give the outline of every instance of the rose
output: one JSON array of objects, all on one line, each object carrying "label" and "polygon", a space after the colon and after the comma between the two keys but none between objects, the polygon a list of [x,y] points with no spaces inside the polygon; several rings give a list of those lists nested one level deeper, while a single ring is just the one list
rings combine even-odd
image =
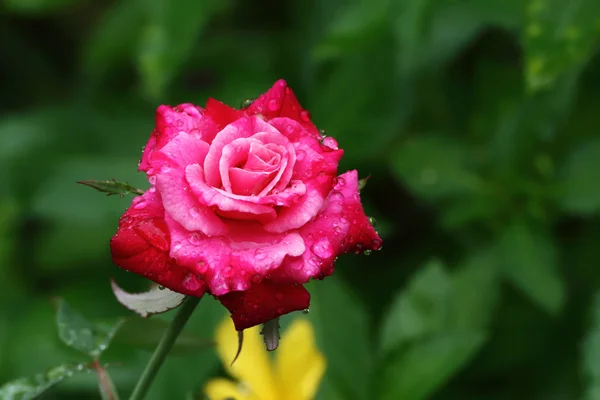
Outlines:
[{"label": "rose", "polygon": [[336,257],[343,253],[378,249],[382,242],[365,215],[360,201],[357,171],[349,171],[337,177],[337,167],[343,153],[334,139],[321,135],[284,81],[280,80],[269,91],[240,111],[209,98],[204,109],[188,103],[173,108],[163,105],[157,109],[156,124],[140,161],[140,170],[146,172],[151,186],[142,196],[136,197],[120,220],[118,232],[111,241],[113,261],[121,267],[144,276],[172,290],[191,296],[201,296],[208,291],[231,311],[236,329],[242,330],[309,306],[310,297],[303,285],[313,278],[320,279],[333,273]]}]

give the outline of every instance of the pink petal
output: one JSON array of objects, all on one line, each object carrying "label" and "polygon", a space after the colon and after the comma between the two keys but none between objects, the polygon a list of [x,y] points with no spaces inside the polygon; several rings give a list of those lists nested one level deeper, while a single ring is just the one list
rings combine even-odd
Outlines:
[{"label": "pink petal", "polygon": [[233,199],[236,199],[252,203],[267,205],[288,206],[299,203],[302,197],[306,192],[306,187],[302,181],[291,181],[290,186],[283,191],[275,194],[271,194],[264,196],[250,196],[240,195],[223,191],[219,189],[216,189],[224,195]]},{"label": "pink petal", "polygon": [[185,132],[189,133],[198,129],[202,118],[202,109],[192,104],[186,103],[173,108],[166,105],[159,106],[156,112],[156,125],[145,148],[139,168],[140,171],[148,171],[152,166],[152,160],[154,151],[162,149],[168,142],[180,132]]},{"label": "pink petal", "polygon": [[253,195],[255,196],[262,191],[275,175],[275,172],[264,172],[248,170],[237,168],[229,168],[228,175],[231,182],[231,192],[240,196],[249,196]]},{"label": "pink petal", "polygon": [[246,138],[251,136],[258,132],[272,132],[279,133],[276,129],[260,119],[255,117],[243,117],[226,126],[223,130],[218,133],[212,142],[210,149],[205,161],[204,167],[206,182],[209,186],[218,187],[221,185],[221,179],[219,171],[220,161],[222,156],[223,148],[234,140],[240,138]]},{"label": "pink petal", "polygon": [[244,110],[247,115],[262,115],[268,121],[275,118],[282,117],[289,118],[298,122],[304,127],[306,131],[315,136],[320,135],[317,129],[310,119],[310,114],[301,107],[293,92],[284,80],[280,80],[275,83],[271,89],[262,95],[251,104],[248,108]]},{"label": "pink petal", "polygon": [[209,150],[209,145],[198,137],[184,132],[180,132],[167,143],[162,149],[155,151],[152,163],[153,168],[158,168],[167,162],[171,167],[183,169],[190,164],[203,163]]},{"label": "pink petal", "polygon": [[299,257],[286,259],[282,267],[273,274],[271,279],[276,282],[287,283],[296,282],[303,283],[307,282],[312,278],[320,279],[333,273],[335,259],[340,255],[345,253],[379,249],[381,245],[381,240],[364,213],[358,193],[358,175],[356,171],[350,171],[339,176],[333,191],[328,196],[325,207],[314,220],[302,227],[299,231],[305,243],[307,250]]},{"label": "pink petal", "polygon": [[214,212],[214,211],[205,205],[201,204],[190,190],[185,178],[183,169],[167,166],[163,166],[156,175],[156,187],[160,193],[167,214],[171,216],[174,220],[182,224],[187,230],[194,231],[200,231],[209,236],[218,236],[226,233],[227,227]]},{"label": "pink petal", "polygon": [[272,234],[264,231],[259,223],[254,222],[232,221],[228,227],[229,231],[227,237],[211,238],[198,232],[189,232],[174,220],[167,217],[166,221],[172,236],[172,245],[170,255],[180,263],[205,281],[212,295],[219,296],[234,290],[247,290],[253,284],[261,281],[274,270],[278,268],[287,256],[296,257],[304,253],[305,249],[304,242],[298,233]]},{"label": "pink petal", "polygon": [[236,199],[228,196],[226,191],[208,186],[204,181],[204,174],[201,166],[197,164],[193,164],[186,168],[186,179],[192,192],[201,204],[205,206],[218,208],[220,215],[233,218],[252,219],[268,220],[275,218],[275,210],[271,207]]},{"label": "pink petal", "polygon": [[313,186],[309,184],[306,187],[306,192],[304,196],[300,198],[298,203],[282,209],[277,213],[277,217],[271,221],[265,223],[264,227],[266,231],[276,233],[284,232],[301,227],[314,217],[323,206],[324,198],[320,192]]}]

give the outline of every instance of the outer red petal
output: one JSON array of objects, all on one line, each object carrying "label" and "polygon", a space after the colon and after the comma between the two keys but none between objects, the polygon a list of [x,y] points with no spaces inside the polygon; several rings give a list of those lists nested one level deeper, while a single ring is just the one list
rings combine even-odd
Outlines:
[{"label": "outer red petal", "polygon": [[199,129],[202,134],[202,139],[210,144],[218,132],[219,132],[229,124],[244,116],[244,113],[214,99],[210,98],[207,101],[203,114],[203,118],[199,125]]},{"label": "outer red petal", "polygon": [[287,85],[286,80],[279,80],[268,91],[257,98],[249,107],[244,110],[248,115],[254,115],[261,114],[267,121],[279,117],[286,117],[298,122],[310,133],[319,137],[319,131],[310,119],[310,113],[302,108],[292,90]]},{"label": "outer red petal", "polygon": [[309,307],[310,301],[310,295],[306,289],[301,285],[290,284],[286,285],[275,284],[269,281],[254,284],[248,291],[231,292],[225,295],[218,297],[218,300],[230,311],[236,330],[240,331],[271,320],[291,312],[305,309]]},{"label": "outer red petal", "polygon": [[176,264],[174,260],[169,257],[170,237],[164,218],[164,210],[157,194],[147,191],[144,195],[135,199],[132,205],[120,219],[118,231],[110,242],[112,257],[115,264],[127,270],[143,276],[174,291],[191,296],[201,297],[205,293],[206,288],[203,282],[190,274],[188,270]]}]

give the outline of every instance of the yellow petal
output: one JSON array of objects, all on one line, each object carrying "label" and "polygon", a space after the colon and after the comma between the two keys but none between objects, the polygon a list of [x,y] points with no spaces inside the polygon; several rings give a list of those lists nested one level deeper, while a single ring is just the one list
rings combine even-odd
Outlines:
[{"label": "yellow petal", "polygon": [[238,334],[234,327],[232,320],[228,317],[223,322],[218,325],[216,333],[217,349],[221,360],[225,368],[230,375],[236,378],[242,383],[248,386],[250,390],[255,396],[261,400],[281,400],[277,394],[275,378],[269,357],[261,338],[260,334],[260,327],[254,327],[244,331],[244,339],[242,351],[232,367],[231,364],[237,351],[238,345]]},{"label": "yellow petal", "polygon": [[209,381],[204,387],[204,392],[209,400],[252,400],[256,398],[247,393],[236,383],[227,379],[221,378],[216,378]]},{"label": "yellow petal", "polygon": [[316,347],[313,327],[307,320],[302,318],[294,320],[289,328],[283,332],[276,354],[277,372],[288,400],[309,400],[314,398],[326,368],[326,360]]}]

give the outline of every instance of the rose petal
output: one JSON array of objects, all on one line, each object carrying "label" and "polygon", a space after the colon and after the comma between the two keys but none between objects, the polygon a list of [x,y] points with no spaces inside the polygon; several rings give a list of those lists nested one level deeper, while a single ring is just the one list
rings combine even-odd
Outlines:
[{"label": "rose petal", "polygon": [[252,219],[269,220],[275,217],[275,210],[271,207],[232,198],[226,195],[226,191],[209,186],[203,181],[204,175],[201,165],[194,164],[187,167],[185,171],[187,181],[192,192],[201,204],[208,207],[214,207],[218,208],[219,214],[228,217],[232,217],[244,219]]},{"label": "rose petal", "polygon": [[115,236],[111,239],[110,244],[113,262],[120,267],[150,279],[159,284],[179,293],[199,297],[203,295],[206,289],[203,283],[190,289],[183,284],[189,273],[187,269],[176,264],[175,260],[169,258],[169,249],[170,235],[164,219],[164,210],[161,204],[161,200],[156,191],[148,190],[141,196],[135,198],[130,208],[124,213],[119,222],[119,228]]},{"label": "rose petal", "polygon": [[229,124],[244,116],[244,113],[229,106],[219,101],[212,98],[209,98],[204,109],[203,116],[206,116],[199,123],[198,129],[202,134],[203,140],[210,144],[218,133]]},{"label": "rose petal", "polygon": [[262,120],[255,117],[243,117],[229,124],[217,134],[211,144],[209,152],[204,162],[205,180],[208,185],[214,187],[219,187],[221,184],[221,179],[219,171],[220,164],[220,160],[222,156],[223,148],[234,140],[240,138],[247,138],[258,132],[273,132],[277,134],[278,131]]},{"label": "rose petal", "polygon": [[159,150],[155,150],[152,162],[152,166],[158,170],[163,164],[168,163],[170,167],[183,169],[190,164],[194,164],[203,163],[209,150],[209,145],[198,137],[184,132],[180,132],[169,141],[164,147]]},{"label": "rose petal", "polygon": [[287,256],[296,257],[304,253],[306,249],[303,241],[299,234],[294,232],[283,234],[270,234],[264,231],[259,223],[254,222],[232,221],[226,237],[210,238],[197,232],[191,234],[175,221],[167,217],[166,221],[172,236],[172,246],[170,254],[179,263],[203,279],[212,294],[218,296],[233,290],[246,290],[254,283],[260,282],[273,271],[279,267]]},{"label": "rose petal", "polygon": [[[270,150],[257,139],[251,138],[239,138],[224,146],[219,164],[220,175],[224,191],[245,195],[256,194],[260,193],[270,180],[264,178],[273,178],[277,172],[281,158],[280,154],[276,152],[277,148]],[[260,184],[257,182],[244,182],[238,181],[238,187],[242,186],[251,190],[247,192],[243,191],[233,190],[230,173],[232,169],[240,169],[238,168],[231,168],[247,163],[248,158],[252,149],[259,152],[259,154],[267,158],[271,161],[277,163],[276,165],[270,165],[261,160],[253,162],[257,166],[262,166],[262,170],[248,171],[257,173],[253,174],[247,174],[244,179],[261,180],[265,184]],[[254,191],[254,188],[260,186],[259,190]],[[266,176],[259,173],[266,172]],[[259,157],[254,154],[254,158]],[[250,178],[255,176],[255,179]]]},{"label": "rose petal", "polygon": [[263,172],[240,169],[241,168],[230,168],[228,173],[231,183],[231,192],[240,196],[249,196],[254,195],[254,197],[263,190],[266,186],[275,176],[275,172]]},{"label": "rose petal", "polygon": [[279,117],[286,117],[296,121],[302,125],[308,133],[316,137],[320,134],[317,129],[310,119],[310,114],[301,107],[295,95],[284,80],[279,80],[274,84],[272,88],[255,100],[249,107],[244,110],[247,115],[262,115],[267,121]]},{"label": "rose petal", "polygon": [[282,267],[272,274],[271,280],[282,283],[289,283],[293,282],[302,283],[308,282],[312,278],[320,279],[333,273],[335,260],[339,255],[350,252],[380,249],[381,240],[364,213],[358,194],[358,175],[356,171],[350,171],[339,176],[335,187],[327,199],[325,207],[314,220],[302,227],[299,232],[305,243],[307,250],[299,257],[286,259]]},{"label": "rose petal", "polygon": [[231,312],[236,330],[241,331],[256,325],[261,324],[291,312],[305,309],[309,307],[310,301],[310,295],[306,289],[302,286],[293,284],[285,285],[274,284],[268,281],[263,281],[262,283],[254,284],[249,290],[233,292],[218,297],[219,301]]},{"label": "rose petal", "polygon": [[139,168],[139,170],[147,172],[152,166],[152,160],[154,151],[162,149],[168,142],[180,132],[185,132],[189,133],[198,129],[202,118],[202,109],[192,104],[184,103],[173,108],[166,105],[162,105],[157,108],[156,115],[156,124],[145,148]]},{"label": "rose petal", "polygon": [[227,227],[215,213],[212,209],[199,202],[197,198],[191,191],[184,175],[185,171],[179,168],[172,168],[164,165],[156,176],[156,188],[160,192],[166,213],[190,231],[200,231],[209,236],[218,236],[226,233]]}]

